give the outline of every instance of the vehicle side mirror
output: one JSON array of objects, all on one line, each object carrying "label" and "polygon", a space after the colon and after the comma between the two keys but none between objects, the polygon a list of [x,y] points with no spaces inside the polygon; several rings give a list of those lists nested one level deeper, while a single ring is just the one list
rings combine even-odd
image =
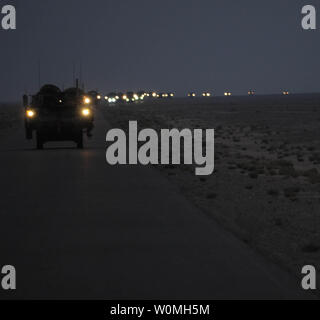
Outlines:
[{"label": "vehicle side mirror", "polygon": [[28,99],[29,100],[27,95],[23,95],[23,106],[26,107],[27,107],[29,103]]}]

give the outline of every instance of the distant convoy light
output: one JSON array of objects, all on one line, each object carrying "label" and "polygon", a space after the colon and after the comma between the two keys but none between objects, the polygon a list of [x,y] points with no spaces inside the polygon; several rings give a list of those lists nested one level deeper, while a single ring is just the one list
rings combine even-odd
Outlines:
[{"label": "distant convoy light", "polygon": [[[158,93],[154,91],[149,93],[140,91],[142,92],[137,93],[133,93],[129,98],[127,94],[114,96],[110,97],[108,96],[104,96],[105,100],[110,103],[115,103],[119,100],[128,102],[141,101],[145,100],[146,97],[161,98],[171,98],[175,96],[175,94],[171,92],[167,93]],[[35,116],[35,112],[29,109],[26,114],[29,119]],[[83,102],[83,103],[87,105],[91,103],[92,99],[89,97],[85,96]],[[203,97],[211,97],[214,95],[209,92],[202,92],[200,95]],[[251,89],[247,91],[248,96],[253,96],[257,93]],[[198,95],[194,92],[189,92],[187,97],[195,97]],[[290,95],[290,91],[284,90],[280,92],[283,95]],[[226,91],[222,94],[225,96],[232,96],[232,92]],[[103,99],[103,96],[97,95],[96,97],[98,100]],[[59,100],[60,103],[63,103],[63,100]]]},{"label": "distant convoy light", "polygon": [[[135,93],[131,96],[129,97],[125,94],[121,96],[122,95],[118,95],[116,96],[111,98],[107,96],[104,96],[104,99],[110,103],[114,103],[118,101],[116,100],[121,100],[129,102],[132,101],[132,102],[137,101],[141,101],[145,99],[146,97],[161,98],[170,98],[175,96],[175,94],[171,92],[167,93],[163,93],[151,92],[150,93],[144,92],[145,93],[139,92],[141,93]],[[34,117],[35,115],[34,111],[30,110],[28,110],[26,115],[30,118]],[[203,96],[201,97],[209,97],[213,96],[213,94],[209,92],[204,92],[200,94]],[[89,104],[93,101],[88,97],[84,97],[84,104]],[[247,92],[248,95],[252,96],[256,94],[255,90],[250,89]],[[222,94],[225,96],[232,96],[232,93],[230,91],[226,91]],[[195,97],[198,95],[197,94],[193,92],[189,92],[191,93],[188,93],[188,97]],[[284,95],[290,95],[290,92],[285,90],[281,92],[283,96]],[[98,100],[102,99],[101,95],[97,95],[96,97]],[[64,101],[60,100],[58,101],[61,103]]]},{"label": "distant convoy light", "polygon": [[86,108],[82,109],[82,112],[81,112],[83,116],[87,117],[87,115],[88,117],[91,113],[90,109]]},{"label": "distant convoy light", "polygon": [[27,117],[30,118],[34,118],[36,114],[35,111],[31,110],[27,110],[26,113]]}]

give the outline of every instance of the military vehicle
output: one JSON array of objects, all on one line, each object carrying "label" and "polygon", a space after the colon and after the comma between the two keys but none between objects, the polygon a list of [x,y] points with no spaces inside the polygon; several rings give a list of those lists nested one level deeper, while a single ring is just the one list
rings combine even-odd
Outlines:
[{"label": "military vehicle", "polygon": [[139,100],[143,101],[147,95],[146,92],[141,90],[142,91],[138,91],[137,93],[138,97]]},{"label": "military vehicle", "polygon": [[62,92],[59,88],[53,85],[44,85],[37,94],[32,97],[30,103],[27,96],[23,96],[23,102],[25,109],[25,124],[26,138],[32,140],[35,132],[37,149],[43,149],[44,143],[51,141],[74,141],[78,148],[83,148],[83,134],[85,131],[90,138],[93,127],[94,119],[94,112],[92,106],[92,101],[90,97],[85,95],[83,91],[77,88],[71,88]]},{"label": "military vehicle", "polygon": [[93,90],[91,92],[90,90],[87,94],[89,98],[90,96],[92,103],[92,105],[98,105],[98,104],[101,100],[101,96],[97,91]]},{"label": "military vehicle", "polygon": [[119,103],[123,103],[125,101],[124,98],[124,93],[122,92],[118,92],[117,95],[118,99],[119,97],[118,101]]},{"label": "military vehicle", "polygon": [[126,96],[126,102],[130,103],[135,102],[138,100],[139,100],[139,98],[137,94],[133,92],[127,92],[125,96]]},{"label": "military vehicle", "polygon": [[117,93],[113,92],[109,93],[107,96],[107,100],[109,104],[113,104],[117,102],[120,98],[120,97]]}]

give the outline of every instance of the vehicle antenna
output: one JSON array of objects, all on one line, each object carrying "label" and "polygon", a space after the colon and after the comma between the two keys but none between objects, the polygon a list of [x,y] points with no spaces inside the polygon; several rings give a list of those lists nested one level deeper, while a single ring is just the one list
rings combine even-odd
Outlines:
[{"label": "vehicle antenna", "polygon": [[40,57],[38,60],[38,87],[40,91],[41,81],[41,66]]},{"label": "vehicle antenna", "polygon": [[76,66],[75,68],[75,63],[73,60],[73,79],[72,86],[76,85],[75,84],[75,72]]},{"label": "vehicle antenna", "polygon": [[80,83],[80,87],[82,87],[82,60],[80,60],[80,69],[79,73]]}]

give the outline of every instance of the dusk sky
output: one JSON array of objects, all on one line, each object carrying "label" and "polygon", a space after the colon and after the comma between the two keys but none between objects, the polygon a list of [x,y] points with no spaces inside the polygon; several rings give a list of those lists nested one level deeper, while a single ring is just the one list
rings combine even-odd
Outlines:
[{"label": "dusk sky", "polygon": [[72,86],[74,61],[79,66],[82,60],[83,73],[86,89],[99,89],[103,94],[114,90],[121,91],[143,89],[175,92],[179,95],[184,95],[189,91],[210,91],[220,96],[227,88],[235,94],[245,94],[251,87],[259,93],[271,93],[286,89],[292,92],[319,92],[320,31],[304,31],[301,27],[301,9],[303,5],[314,4],[320,11],[320,3],[297,0],[277,0],[263,1],[245,0],[239,1],[223,0],[219,1],[207,0],[164,0],[160,1],[148,0],[63,0],[48,1],[38,0],[4,1],[0,0],[0,7],[6,4],[15,4],[17,11],[17,31],[0,31],[0,101],[20,100],[23,93],[35,93],[38,88],[38,60],[41,65],[41,83],[52,83],[66,87]]}]

